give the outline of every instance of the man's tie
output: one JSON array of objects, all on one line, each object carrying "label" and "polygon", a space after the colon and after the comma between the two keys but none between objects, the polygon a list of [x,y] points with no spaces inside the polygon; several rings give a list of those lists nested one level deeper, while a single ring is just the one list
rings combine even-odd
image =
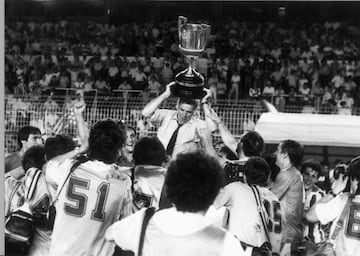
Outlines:
[{"label": "man's tie", "polygon": [[182,125],[181,126],[178,122],[178,127],[176,129],[173,133],[169,141],[168,145],[166,149],[166,154],[171,156],[173,152],[177,137],[178,133],[179,130]]}]

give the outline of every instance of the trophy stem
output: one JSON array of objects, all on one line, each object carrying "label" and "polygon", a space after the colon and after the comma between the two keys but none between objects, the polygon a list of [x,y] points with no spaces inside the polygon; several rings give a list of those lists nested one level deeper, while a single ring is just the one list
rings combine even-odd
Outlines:
[{"label": "trophy stem", "polygon": [[186,73],[186,76],[190,77],[193,76],[194,71],[193,64],[195,58],[190,57],[189,60],[189,66]]}]

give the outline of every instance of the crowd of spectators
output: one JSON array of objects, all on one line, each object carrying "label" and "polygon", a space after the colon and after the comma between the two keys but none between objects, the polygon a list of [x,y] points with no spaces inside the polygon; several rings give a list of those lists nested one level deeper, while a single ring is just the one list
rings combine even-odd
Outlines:
[{"label": "crowd of spectators", "polygon": [[[213,92],[214,99],[242,99],[262,96],[271,99],[281,109],[286,105],[317,106],[304,111],[313,112],[321,111],[322,106],[334,113],[352,114],[351,108],[360,106],[360,78],[359,43],[355,36],[354,28],[345,22],[330,22],[305,24],[298,22],[281,23],[271,22],[241,22],[233,20],[224,24],[211,21],[204,21],[212,26],[211,37],[203,54],[195,62],[196,69],[205,76],[207,84]],[[164,90],[166,84],[174,79],[175,75],[188,66],[187,60],[178,51],[178,30],[176,22],[147,23],[141,24],[134,23],[117,26],[104,23],[88,21],[70,21],[62,20],[42,22],[7,21],[5,27],[5,69],[6,93],[38,95],[46,89],[71,88],[87,90],[96,89],[100,95],[111,95],[114,90],[138,90],[157,94]]]}]

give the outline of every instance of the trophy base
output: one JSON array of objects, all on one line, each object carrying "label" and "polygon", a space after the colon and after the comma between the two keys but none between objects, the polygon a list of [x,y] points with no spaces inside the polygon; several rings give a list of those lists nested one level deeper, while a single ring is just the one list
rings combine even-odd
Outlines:
[{"label": "trophy base", "polygon": [[193,69],[190,68],[183,71],[176,75],[175,80],[175,85],[171,87],[172,91],[172,94],[178,97],[185,98],[196,99],[200,99],[206,95],[206,92],[203,90],[204,86],[204,77]]}]

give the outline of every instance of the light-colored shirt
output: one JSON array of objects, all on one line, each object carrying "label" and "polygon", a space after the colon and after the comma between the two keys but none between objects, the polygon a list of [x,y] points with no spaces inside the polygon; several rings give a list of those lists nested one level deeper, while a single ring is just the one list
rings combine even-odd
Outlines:
[{"label": "light-colored shirt", "polygon": [[[351,256],[358,255],[360,250],[360,196],[357,195],[350,204],[348,211],[344,220],[344,225],[338,234],[336,238],[335,247],[335,251],[337,256]],[[325,203],[320,203],[315,206],[315,212],[321,223],[322,224],[326,224],[333,221],[331,226],[330,233],[329,237],[331,238],[338,220],[341,214],[348,199],[348,193],[344,193]]]},{"label": "light-colored shirt", "polygon": [[[114,249],[114,245],[105,240],[105,232],[108,227],[120,218],[130,215],[132,198],[131,191],[131,183],[130,178],[126,175],[119,173],[117,166],[108,164],[98,161],[87,161],[76,168],[70,176],[59,196],[56,205],[56,215],[49,255],[56,256],[62,256],[67,255],[71,256],[90,255],[104,256],[113,254]],[[67,176],[74,161],[66,160],[58,165],[47,166],[46,174],[51,182],[58,183],[58,193]]]},{"label": "light-colored shirt", "polygon": [[[200,149],[200,136],[197,129],[206,128],[207,130],[207,126],[205,122],[197,117],[193,116],[191,120],[186,123],[182,125],[178,132],[177,138],[172,156],[174,158],[177,154],[182,153],[186,153],[195,151]],[[157,136],[162,143],[165,149],[167,148],[169,142],[172,135],[178,126],[177,119],[177,111],[173,110],[161,109],[157,109],[151,117],[149,121],[152,123],[158,123],[159,125]]]},{"label": "light-colored shirt", "polygon": [[[218,255],[235,255],[239,256],[246,255],[251,255],[245,253],[238,240],[231,234],[220,228],[216,228],[210,225],[204,216],[196,213],[180,212],[174,208],[170,208],[156,212],[150,220],[146,234],[155,229],[160,230],[162,235],[160,236],[145,236],[143,251],[143,256],[160,256],[153,252],[157,252],[158,248],[152,248],[151,245],[160,241],[163,246],[172,250],[179,248],[186,249],[187,244],[181,244],[167,243],[166,237],[176,237],[182,240],[192,236],[197,236],[203,230],[209,227],[225,232],[222,249],[220,248],[216,242],[216,248],[212,248],[216,251],[220,251]],[[117,245],[124,249],[134,251],[136,256],[139,240],[142,222],[144,217],[145,209],[142,209],[136,213],[116,223],[109,227],[106,233],[106,239],[110,240],[114,240]],[[209,248],[205,248],[209,246],[214,247],[208,237],[204,236],[201,248],[197,247],[199,251],[198,255],[209,255],[204,252],[208,252]],[[168,255],[173,255],[170,252]]]},{"label": "light-colored shirt", "polygon": [[137,165],[134,170],[134,198],[133,202],[136,209],[140,209],[144,207],[148,207],[152,206],[153,207],[158,208],[162,189],[164,182],[165,177],[166,169],[159,166],[145,165]]},{"label": "light-colored shirt", "polygon": [[215,200],[213,206],[217,209],[223,206],[228,207],[230,214],[228,225],[228,230],[240,240],[250,245],[260,247],[263,243],[267,241],[265,230],[260,217],[256,200],[253,191],[247,184],[240,182],[233,182],[224,187]]}]

